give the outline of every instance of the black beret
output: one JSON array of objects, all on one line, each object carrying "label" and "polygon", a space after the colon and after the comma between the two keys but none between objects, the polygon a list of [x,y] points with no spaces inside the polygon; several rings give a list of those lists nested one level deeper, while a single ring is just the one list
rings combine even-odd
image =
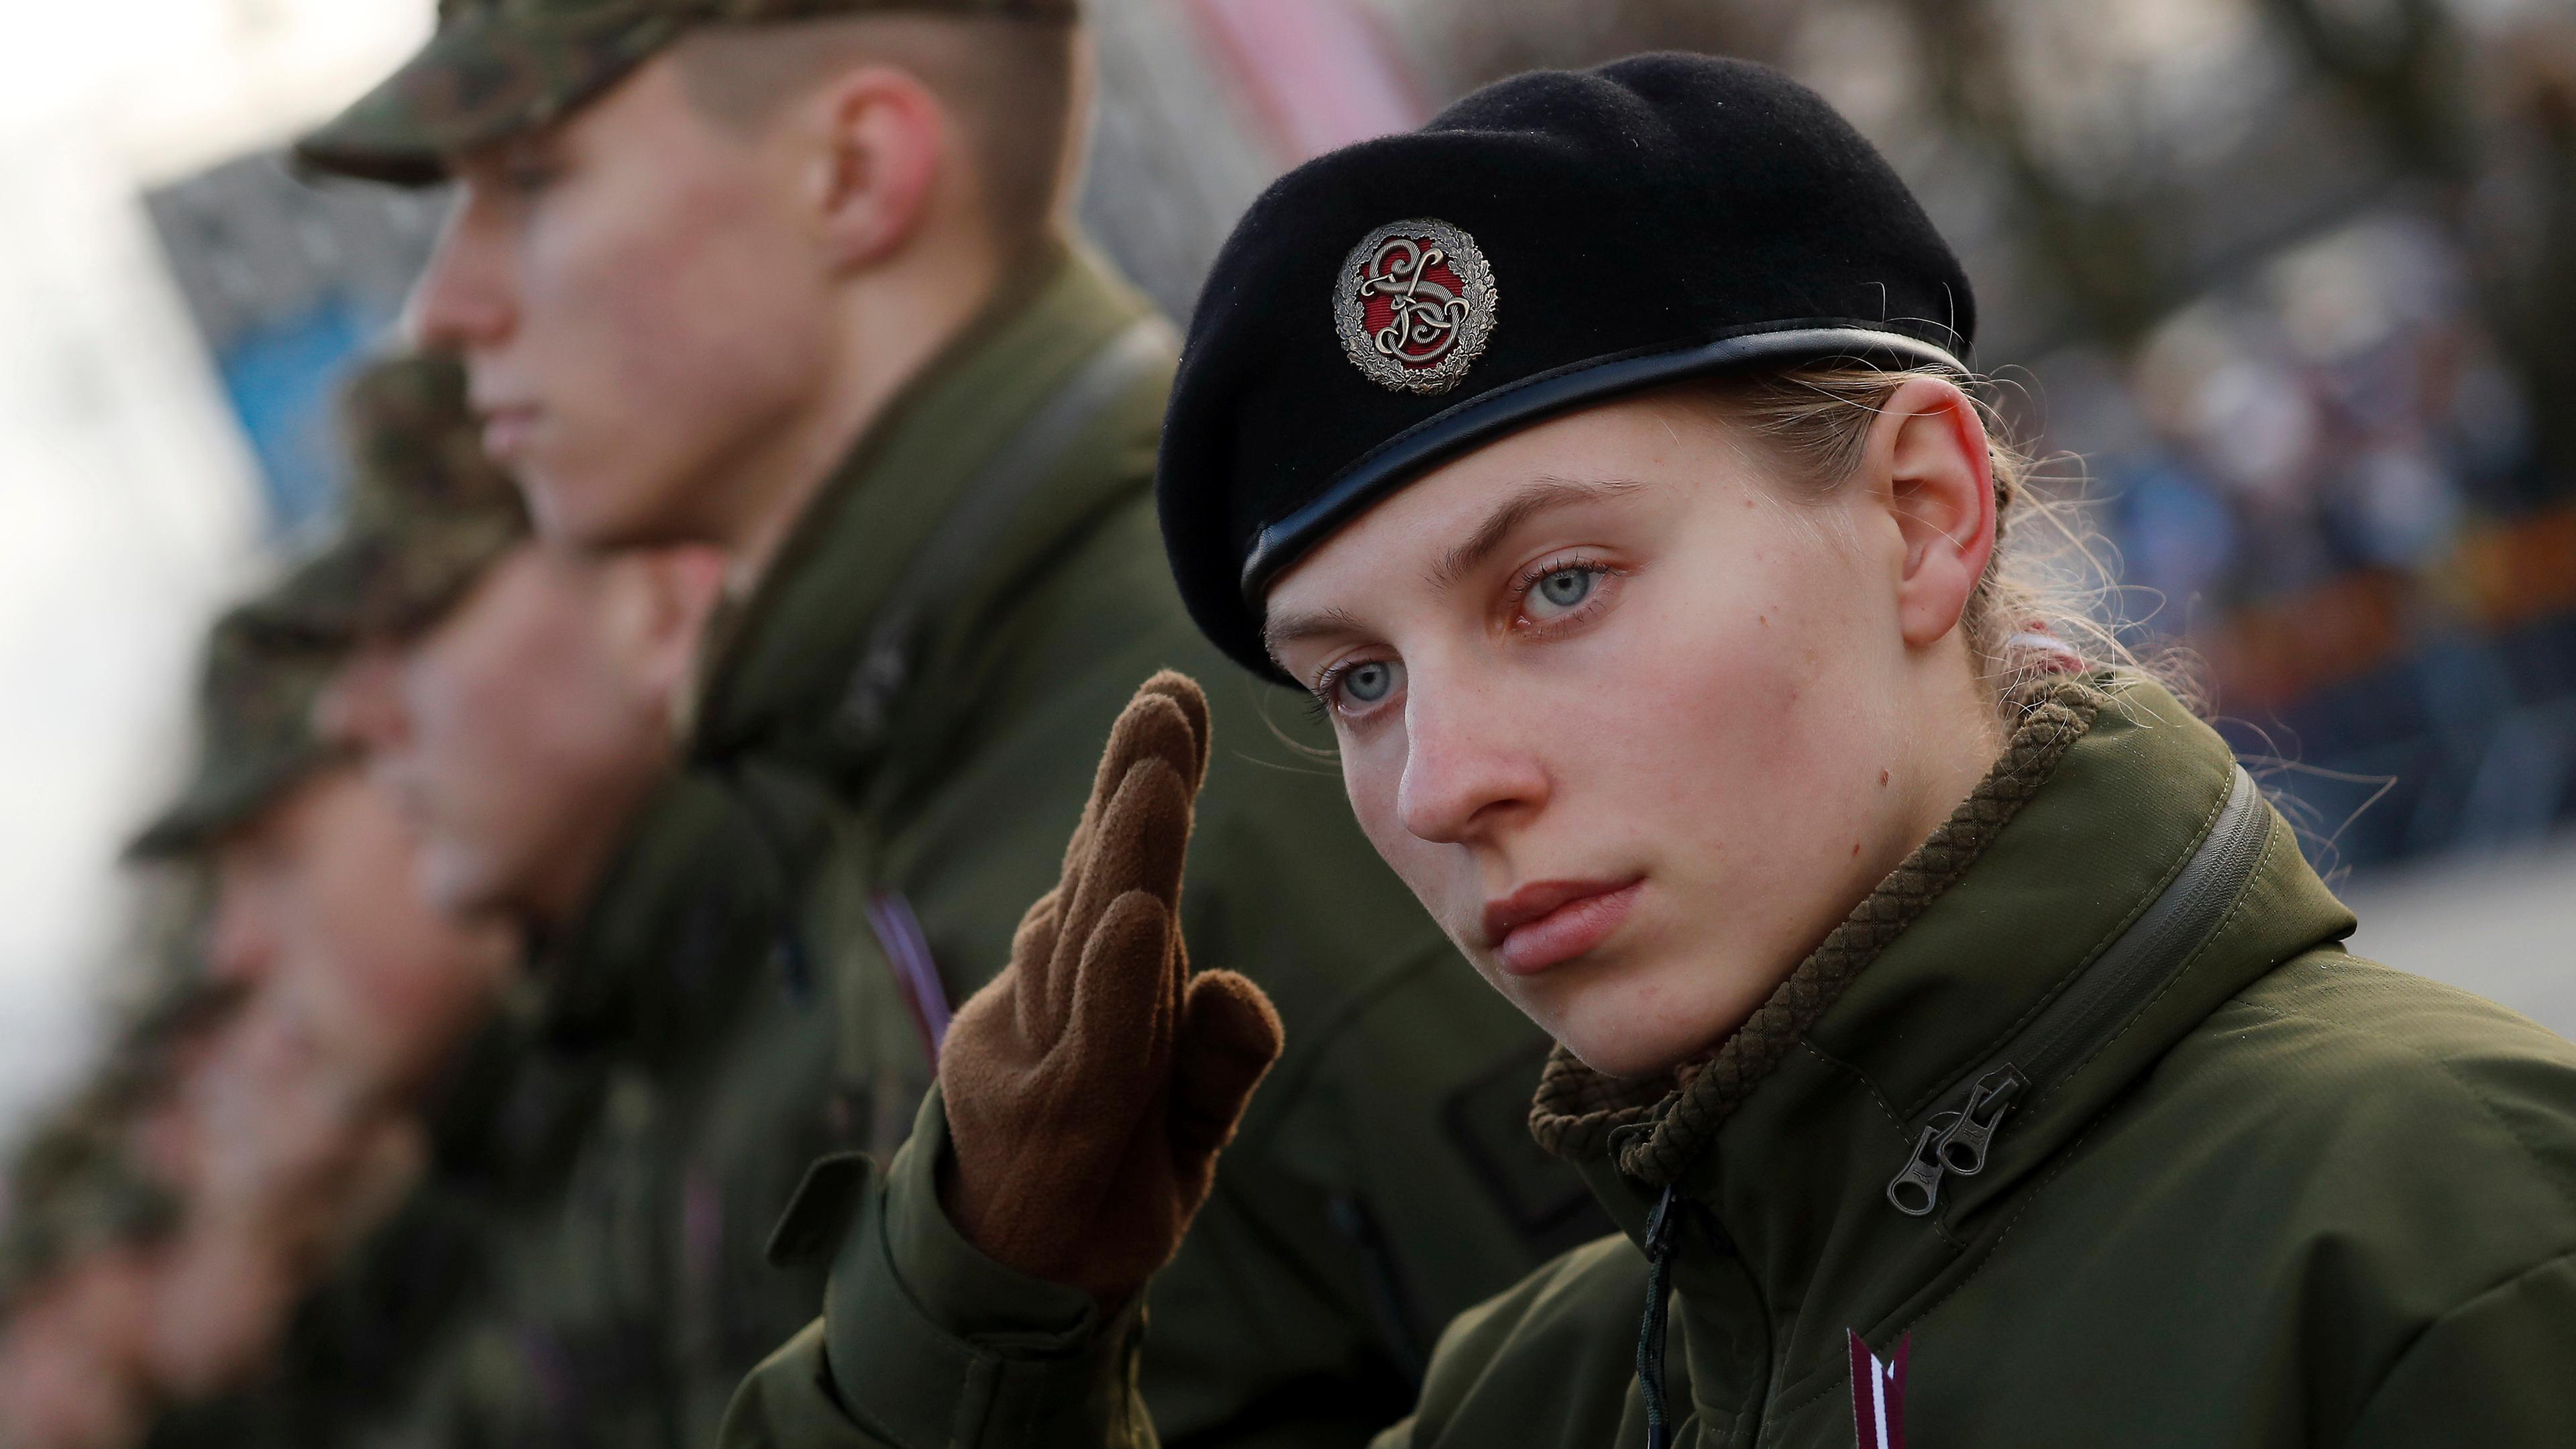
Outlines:
[{"label": "black beret", "polygon": [[1262,592],[1279,573],[1375,501],[1436,465],[1510,431],[1612,395],[1691,375],[1844,357],[1873,364],[1960,363],[1974,334],[1974,301],[1957,259],[1892,168],[1823,98],[1778,71],[1748,61],[1652,53],[1584,72],[1525,73],[1466,96],[1422,129],[1337,150],[1288,173],[1257,200],[1220,252],[1194,314],[1161,445],[1157,491],[1166,544],[1183,596],[1201,629],[1238,662],[1280,680],[1261,644]]}]

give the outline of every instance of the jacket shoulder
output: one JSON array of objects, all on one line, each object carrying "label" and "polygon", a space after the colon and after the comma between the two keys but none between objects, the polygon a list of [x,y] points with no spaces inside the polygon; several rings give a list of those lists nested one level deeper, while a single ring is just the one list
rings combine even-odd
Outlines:
[{"label": "jacket shoulder", "polygon": [[2300,1086],[2279,1099],[2303,1125],[2350,1124],[2319,1144],[2350,1143],[2350,1133],[2365,1126],[2415,1164],[2469,1166],[2482,1158],[2494,1170],[2534,1175],[2576,1213],[2576,1044],[2503,1006],[2458,988],[2329,948],[2308,952],[2265,975],[2212,1015],[2198,1035],[2234,1049],[2215,1056],[2258,1081],[2278,1076],[2295,1077]]},{"label": "jacket shoulder", "polygon": [[2576,1045],[2500,1006],[2462,990],[2327,948],[2305,953],[2262,977],[2212,1014],[2157,1070],[2143,1107],[2154,1115],[2192,1120],[2212,1157],[2252,1165],[2238,1181],[2260,1181],[2310,1248],[2347,1257],[2367,1245],[2392,1267],[2400,1262],[2422,1309],[2437,1309],[2576,1247]]}]

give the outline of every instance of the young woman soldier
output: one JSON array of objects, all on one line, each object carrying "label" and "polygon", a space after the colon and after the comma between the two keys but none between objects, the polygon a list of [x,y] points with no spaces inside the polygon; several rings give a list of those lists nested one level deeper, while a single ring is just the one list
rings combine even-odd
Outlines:
[{"label": "young woman soldier", "polygon": [[[2219,738],[2149,679],[2077,660],[2018,585],[2016,467],[1967,389],[1970,291],[1950,252],[1884,162],[1816,96],[1758,66],[1672,55],[1500,83],[1424,129],[1329,155],[1279,182],[1235,233],[1201,303],[1167,427],[1160,487],[1174,570],[1201,626],[1246,665],[1304,686],[1330,715],[1358,819],[1479,971],[1561,1042],[1531,1114],[1540,1143],[1582,1170],[1621,1227],[1449,1328],[1415,1413],[1381,1445],[2544,1445],[2576,1437],[2576,1049],[2490,1004],[2345,955],[2352,923]],[[786,1237],[839,1243],[829,1316],[746,1386],[731,1429],[741,1443],[1144,1444],[1151,1436],[1126,1387],[1148,1278],[1177,1242],[1277,1038],[1255,987],[1186,968],[1171,915],[1191,792],[1210,747],[1194,688],[1152,683],[1117,729],[1061,888],[1030,912],[1010,972],[962,1012],[915,1139],[886,1176],[811,1195]]]}]

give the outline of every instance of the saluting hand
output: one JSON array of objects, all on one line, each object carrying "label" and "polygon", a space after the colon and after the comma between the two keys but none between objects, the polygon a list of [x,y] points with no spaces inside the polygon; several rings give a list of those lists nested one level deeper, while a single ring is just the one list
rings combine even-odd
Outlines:
[{"label": "saluting hand", "polygon": [[1190,973],[1177,906],[1194,800],[1208,769],[1210,724],[1205,696],[1190,678],[1167,670],[1145,683],[1114,725],[1087,808],[1067,850],[1061,883],[1032,907],[1017,930],[1010,967],[960,1008],[941,1054],[939,1074],[952,1134],[955,1170],[941,1188],[950,1219],[976,1247],[1004,1265],[1114,1301],[1138,1291],[1175,1252],[1211,1186],[1218,1151],[1231,1139],[1252,1091],[1281,1052],[1281,1029],[1270,1001],[1252,981],[1230,971]]}]

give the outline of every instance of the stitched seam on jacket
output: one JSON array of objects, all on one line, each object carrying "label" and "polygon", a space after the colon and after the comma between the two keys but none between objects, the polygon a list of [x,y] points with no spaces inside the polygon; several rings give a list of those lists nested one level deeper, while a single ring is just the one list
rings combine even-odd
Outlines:
[{"label": "stitched seam on jacket", "polygon": [[1815,1046],[1811,1040],[1801,1040],[1799,1048],[1834,1070],[1850,1077],[1866,1094],[1895,1129],[1900,1145],[1907,1139],[1906,1123],[1868,1077],[1856,1066]]},{"label": "stitched seam on jacket", "polygon": [[[1897,1326],[1895,1332],[1901,1337],[1943,1307],[1982,1273],[2046,1187],[2070,1165],[2101,1120],[2111,1114],[2108,1108],[2063,1148],[2058,1158],[2027,1191],[2022,1202],[1977,1259],[1973,1267],[1940,1298]],[[1816,1377],[1794,1397],[1781,1401],[1784,1412],[1805,1406],[1818,1395],[1842,1387],[1847,1381],[1848,1369],[1820,1368],[1809,1371]],[[1954,1246],[1964,1246],[1951,1239]]]},{"label": "stitched seam on jacket", "polygon": [[2487,1096],[2455,1071],[2449,1062],[2408,1041],[2373,1030],[2336,1022],[2304,1012],[2286,1011],[2239,997],[2230,1004],[2283,1021],[2300,1021],[2383,1043],[2419,1058],[2446,1079],[2503,1133],[2531,1164],[2537,1175],[2572,1212],[2576,1212],[2576,1193],[2555,1180],[2539,1150],[2496,1109]]},{"label": "stitched seam on jacket", "polygon": [[2026,1199],[1999,1230],[1995,1238],[1976,1259],[1972,1267],[1938,1299],[1904,1322],[1897,1332],[1906,1333],[1944,1307],[1980,1276],[1999,1254],[2013,1230],[2024,1220],[2048,1187],[2072,1165],[2096,1128],[2116,1110],[2116,1105],[2099,1115],[2066,1146],[2056,1163],[2029,1189]]},{"label": "stitched seam on jacket", "polygon": [[2576,1259],[2576,1248],[2553,1255],[2513,1272],[2464,1298],[2409,1336],[2405,1346],[2398,1351],[2356,1413],[2353,1424],[2340,1442],[2350,1444],[2358,1437],[2386,1390],[2389,1382],[2422,1344],[2436,1332],[2485,1300],[2511,1289],[2533,1276]]},{"label": "stitched seam on jacket", "polygon": [[[2210,808],[2190,843],[2178,854],[2165,874],[2137,899],[2130,911],[2110,927],[2040,999],[1966,1058],[1963,1072],[1994,1056],[2069,988],[2145,914],[2186,870],[2224,810],[2232,791],[2223,791]],[[1914,1106],[1915,1114],[1957,1086],[1955,1073],[1923,1096]]]},{"label": "stitched seam on jacket", "polygon": [[2213,944],[2241,914],[2252,895],[2251,884],[2269,863],[2278,848],[2278,835],[2270,836],[2229,909],[2205,934],[2197,947],[2134,1014],[2057,1082],[2034,1099],[2034,1105],[2048,1100],[2070,1085],[2106,1051],[2124,1037],[2207,956]]}]

